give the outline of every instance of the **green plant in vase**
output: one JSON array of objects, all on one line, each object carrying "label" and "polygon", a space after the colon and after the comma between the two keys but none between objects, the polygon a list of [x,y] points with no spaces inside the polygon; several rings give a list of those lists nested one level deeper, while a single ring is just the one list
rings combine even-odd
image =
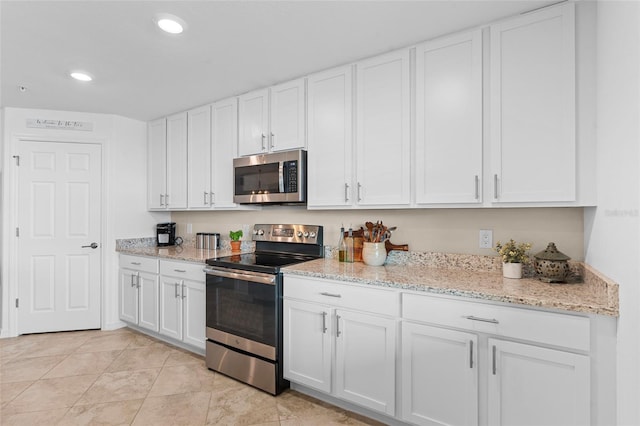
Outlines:
[{"label": "green plant in vase", "polygon": [[522,278],[522,264],[527,263],[529,259],[528,251],[532,248],[530,243],[518,243],[511,239],[509,241],[503,244],[499,240],[497,243],[495,249],[501,257],[503,265],[503,276],[507,278]]},{"label": "green plant in vase", "polygon": [[239,230],[235,231],[231,231],[229,232],[229,236],[231,240],[231,251],[236,252],[240,251],[241,243],[240,239],[243,235],[243,231],[242,230]]}]

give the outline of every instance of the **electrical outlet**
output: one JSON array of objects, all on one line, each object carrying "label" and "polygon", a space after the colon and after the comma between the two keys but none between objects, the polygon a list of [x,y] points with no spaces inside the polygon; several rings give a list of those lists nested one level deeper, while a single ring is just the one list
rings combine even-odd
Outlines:
[{"label": "electrical outlet", "polygon": [[480,230],[479,233],[479,247],[482,248],[492,248],[493,244],[493,239],[492,230]]},{"label": "electrical outlet", "polygon": [[189,222],[186,226],[186,233],[188,234],[190,234],[194,233],[192,231],[192,224],[190,223]]}]

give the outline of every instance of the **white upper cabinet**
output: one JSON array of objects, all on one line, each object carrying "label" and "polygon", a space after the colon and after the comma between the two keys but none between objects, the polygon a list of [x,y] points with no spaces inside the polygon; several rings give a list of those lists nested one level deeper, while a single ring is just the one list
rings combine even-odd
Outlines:
[{"label": "white upper cabinet", "polygon": [[242,156],[295,149],[305,147],[305,93],[304,78],[244,94],[239,97],[239,155]]},{"label": "white upper cabinet", "polygon": [[432,41],[416,46],[416,204],[443,203],[481,203],[482,157],[482,30],[470,32]]},{"label": "white upper cabinet", "polygon": [[304,79],[299,79],[272,87],[270,95],[270,120],[269,151],[279,151],[288,150],[305,147],[305,83]]},{"label": "white upper cabinet", "polygon": [[165,209],[166,181],[166,119],[162,118],[151,122],[148,125],[147,158],[147,180],[147,203],[148,209],[152,210]]},{"label": "white upper cabinet", "polygon": [[410,71],[409,48],[396,51],[356,63],[356,79],[357,83],[356,98],[357,123],[356,140],[356,170],[357,176],[355,192],[356,203],[361,206],[408,206],[410,202]]},{"label": "white upper cabinet", "polygon": [[166,183],[167,189],[165,197],[165,206],[169,209],[183,209],[187,208],[187,112],[173,115],[167,118],[167,134]]},{"label": "white upper cabinet", "polygon": [[238,109],[236,97],[214,103],[211,108],[212,136],[212,155],[211,160],[212,176],[211,189],[209,197],[209,207],[218,208],[234,208],[239,206],[233,202],[234,183],[233,178],[233,160],[238,154]]},{"label": "white upper cabinet", "polygon": [[239,96],[239,155],[244,156],[268,152],[268,134],[269,130],[268,126],[269,122],[268,112],[269,104],[269,89],[262,89]]},{"label": "white upper cabinet", "polygon": [[208,208],[210,204],[210,189],[211,173],[212,169],[210,160],[211,156],[211,116],[210,105],[187,111],[188,121],[188,204],[189,208]]},{"label": "white upper cabinet", "polygon": [[353,203],[352,180],[353,160],[352,109],[352,66],[345,66],[308,76],[308,97],[307,114],[308,136],[308,207],[337,207],[348,206]]},{"label": "white upper cabinet", "polygon": [[533,12],[490,26],[491,44],[490,73],[491,131],[491,183],[493,201],[501,203],[571,202],[576,200],[576,156],[575,117],[576,100],[575,91],[575,32],[574,3],[568,3]]}]

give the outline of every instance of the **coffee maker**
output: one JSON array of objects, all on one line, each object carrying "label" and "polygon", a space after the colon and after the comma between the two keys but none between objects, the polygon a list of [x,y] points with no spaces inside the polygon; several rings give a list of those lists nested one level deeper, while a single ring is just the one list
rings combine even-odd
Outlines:
[{"label": "coffee maker", "polygon": [[168,223],[161,223],[157,224],[157,247],[167,246],[171,246],[175,245],[176,222],[170,222]]}]

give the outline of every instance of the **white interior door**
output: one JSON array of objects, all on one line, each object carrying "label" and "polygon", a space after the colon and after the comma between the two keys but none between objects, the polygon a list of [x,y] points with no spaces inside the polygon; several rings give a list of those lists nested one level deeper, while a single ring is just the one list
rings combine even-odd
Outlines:
[{"label": "white interior door", "polygon": [[26,333],[100,328],[101,251],[100,247],[101,209],[101,146],[96,144],[22,141],[18,143],[20,150],[18,218],[19,237],[18,242],[18,334]]}]

